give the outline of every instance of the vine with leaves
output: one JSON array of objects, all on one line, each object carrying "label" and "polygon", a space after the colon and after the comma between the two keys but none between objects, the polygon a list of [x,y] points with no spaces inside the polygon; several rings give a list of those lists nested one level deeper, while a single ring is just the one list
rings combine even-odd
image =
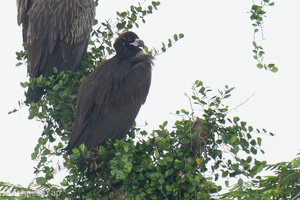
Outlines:
[{"label": "vine with leaves", "polygon": [[249,16],[253,23],[252,25],[254,29],[254,33],[253,40],[252,44],[254,48],[253,51],[254,55],[253,58],[257,61],[257,65],[256,66],[261,69],[264,69],[269,70],[273,72],[277,72],[278,68],[272,63],[268,64],[264,63],[264,59],[265,53],[263,47],[257,43],[257,36],[260,32],[261,36],[262,40],[263,39],[263,35],[264,19],[266,16],[266,8],[270,6],[274,6],[275,4],[274,2],[270,2],[270,0],[253,0],[253,4],[250,11],[251,15]]}]

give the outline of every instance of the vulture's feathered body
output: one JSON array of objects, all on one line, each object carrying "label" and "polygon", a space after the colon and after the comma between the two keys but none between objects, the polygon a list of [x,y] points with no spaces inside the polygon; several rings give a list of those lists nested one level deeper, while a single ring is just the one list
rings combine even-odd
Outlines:
[{"label": "vulture's feathered body", "polygon": [[81,60],[82,60],[86,52],[95,15],[95,5],[93,0],[17,0],[18,14],[18,24],[23,26],[23,41],[27,43],[27,47],[28,53],[27,57],[28,65],[28,72],[30,77],[37,77],[42,75],[47,77],[53,75],[53,68],[56,67],[60,73],[60,71],[70,70],[75,71],[79,69]]},{"label": "vulture's feathered body", "polygon": [[116,55],[110,59],[105,61],[88,76],[80,86],[77,98],[77,106],[74,125],[67,148],[66,148],[70,154],[73,147],[77,147],[81,144],[84,143],[88,149],[103,144],[110,139],[112,140],[124,138],[133,124],[141,106],[145,101],[150,87],[151,77],[152,56],[144,54],[139,47],[143,46],[142,40],[139,40],[137,35],[132,32],[126,32],[119,35],[114,44]]}]

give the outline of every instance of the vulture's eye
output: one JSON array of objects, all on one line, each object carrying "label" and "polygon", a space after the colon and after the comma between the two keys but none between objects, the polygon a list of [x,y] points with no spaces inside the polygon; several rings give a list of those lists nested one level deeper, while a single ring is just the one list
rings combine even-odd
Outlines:
[{"label": "vulture's eye", "polygon": [[127,41],[130,42],[134,41],[133,40],[131,37],[127,37]]}]

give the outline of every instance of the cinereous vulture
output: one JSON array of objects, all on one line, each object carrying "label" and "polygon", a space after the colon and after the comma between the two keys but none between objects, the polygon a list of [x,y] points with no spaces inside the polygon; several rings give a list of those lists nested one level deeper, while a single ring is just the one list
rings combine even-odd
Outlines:
[{"label": "cinereous vulture", "polygon": [[19,26],[22,24],[23,30],[23,42],[27,43],[27,47],[28,53],[27,57],[28,65],[28,72],[30,77],[38,77],[41,75],[48,77],[53,74],[53,68],[56,67],[60,73],[60,71],[70,70],[75,71],[79,69],[81,61],[85,55],[93,24],[95,15],[95,4],[93,0],[17,0],[18,17],[17,17]]},{"label": "cinereous vulture", "polygon": [[106,141],[124,138],[133,124],[142,104],[145,102],[149,89],[151,81],[151,69],[153,57],[144,53],[140,48],[144,46],[144,42],[133,32],[128,31],[119,35],[114,44],[114,49],[117,51],[115,56],[105,61],[92,72],[87,77],[80,86],[77,98],[77,105],[74,124],[69,143],[66,149],[70,154],[73,148],[78,146],[83,143],[89,149],[105,143]]}]

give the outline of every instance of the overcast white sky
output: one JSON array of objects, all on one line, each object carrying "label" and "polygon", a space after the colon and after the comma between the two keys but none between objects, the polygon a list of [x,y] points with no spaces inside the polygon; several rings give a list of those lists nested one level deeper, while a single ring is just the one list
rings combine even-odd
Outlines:
[{"label": "overcast white sky", "polygon": [[[197,79],[202,80],[206,86],[211,86],[214,90],[221,89],[227,84],[232,87],[236,87],[231,98],[226,101],[230,106],[234,107],[243,102],[254,93],[256,94],[245,104],[230,114],[235,115],[257,128],[264,128],[276,134],[275,137],[263,137],[263,148],[267,154],[260,155],[260,159],[273,163],[292,160],[299,151],[299,116],[300,110],[299,103],[300,67],[299,60],[300,50],[299,0],[275,1],[277,5],[268,9],[264,32],[265,39],[262,44],[266,53],[265,61],[275,63],[279,68],[278,74],[260,70],[255,67],[256,63],[252,57],[252,29],[248,14],[252,1],[232,0],[228,1],[220,0],[213,1],[195,0],[174,0],[170,1],[162,0],[158,11],[153,15],[146,18],[147,23],[142,25],[135,31],[148,46],[160,47],[161,42],[165,41],[175,33],[184,33],[185,37],[166,53],[156,58],[151,89],[146,103],[143,107],[137,119],[138,124],[149,123],[147,130],[155,128],[164,121],[168,120],[172,122],[178,118],[170,114],[181,108],[189,109],[189,103],[184,93],[190,93],[191,84]],[[1,32],[0,43],[2,74],[0,81],[1,100],[0,109],[0,121],[1,125],[0,140],[0,181],[4,181],[26,185],[34,178],[33,169],[34,164],[30,157],[42,129],[42,123],[27,119],[28,113],[28,107],[23,107],[17,114],[7,115],[9,111],[18,106],[18,100],[24,99],[23,90],[19,83],[27,80],[25,67],[14,67],[16,63],[15,52],[21,50],[21,28],[17,26],[15,1],[6,1],[5,6],[0,7]],[[115,10],[125,10],[138,1],[131,0],[101,0],[97,12],[97,18],[101,20],[115,17]]]}]

